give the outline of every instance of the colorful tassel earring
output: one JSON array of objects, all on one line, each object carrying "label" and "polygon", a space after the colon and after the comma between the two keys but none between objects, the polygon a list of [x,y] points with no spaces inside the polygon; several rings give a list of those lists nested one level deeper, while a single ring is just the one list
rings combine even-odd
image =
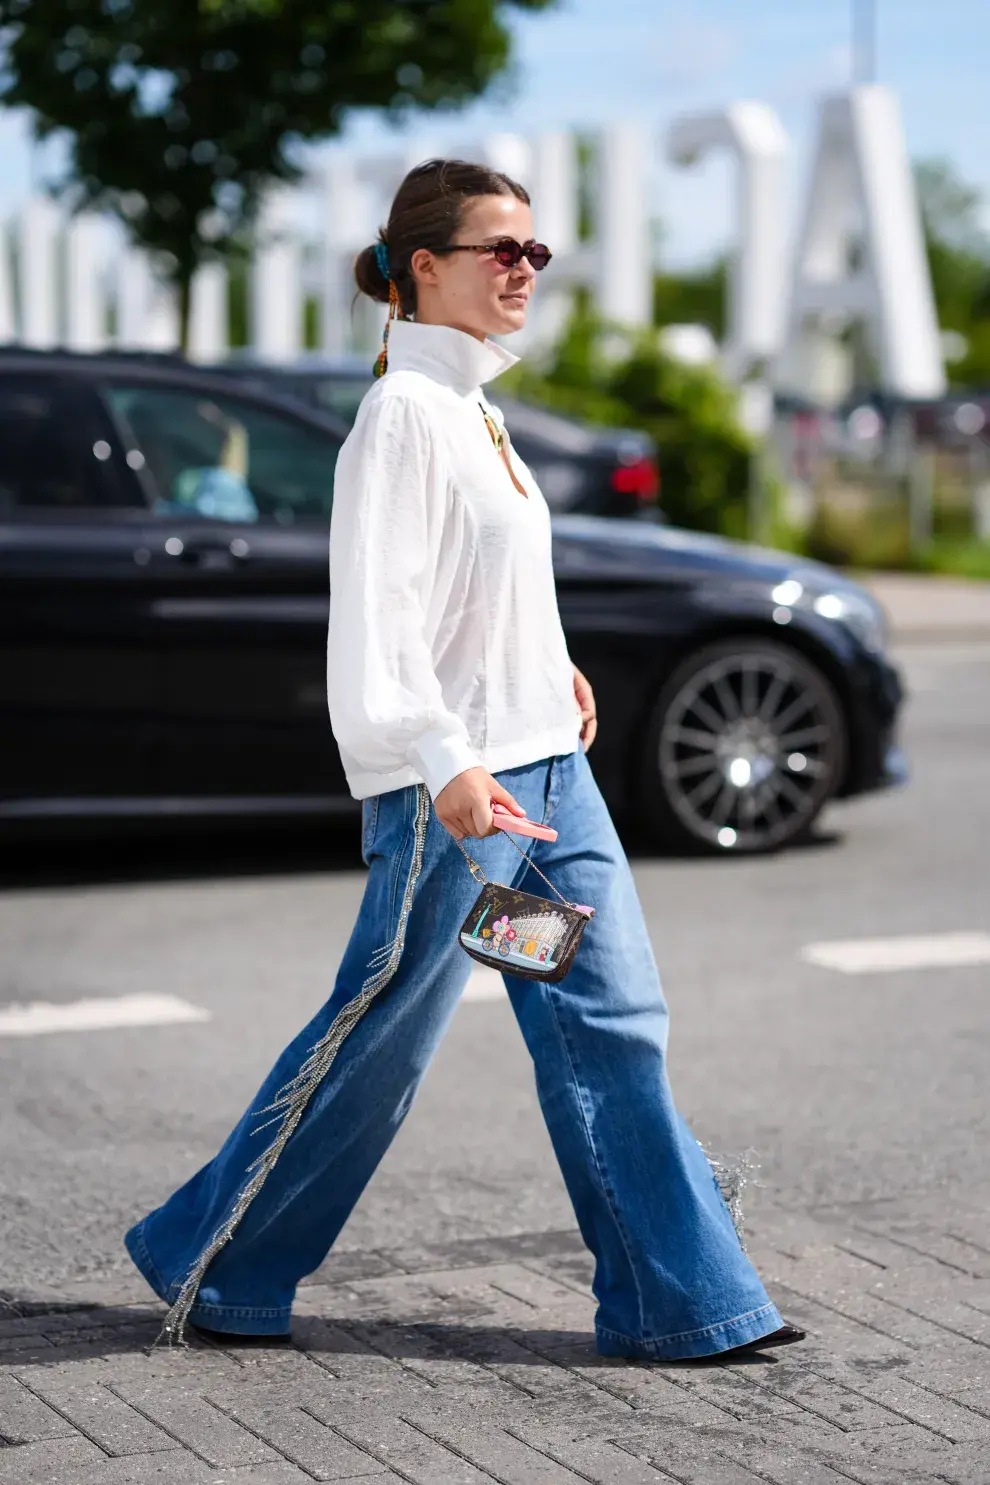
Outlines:
[{"label": "colorful tassel earring", "polygon": [[373,373],[376,378],[380,377],[387,371],[387,358],[389,331],[392,320],[397,317],[403,319],[405,318],[395,282],[391,275],[387,244],[380,242],[375,245],[376,261],[380,270],[389,283],[389,301],[388,316],[385,325],[382,348],[374,364]]}]

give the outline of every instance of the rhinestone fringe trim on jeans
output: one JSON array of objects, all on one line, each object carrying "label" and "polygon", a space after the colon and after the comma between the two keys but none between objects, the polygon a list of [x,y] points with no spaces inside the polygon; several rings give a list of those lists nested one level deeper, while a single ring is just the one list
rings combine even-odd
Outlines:
[{"label": "rhinestone fringe trim on jeans", "polygon": [[403,897],[396,932],[384,963],[363,982],[360,993],[344,1006],[295,1076],[263,1112],[273,1112],[282,1121],[269,1147],[248,1168],[249,1179],[239,1193],[229,1214],[193,1265],[165,1318],[159,1339],[166,1338],[171,1345],[183,1343],[185,1327],[208,1267],[233,1236],[251,1204],[260,1191],[291,1136],[299,1124],[314,1093],[325,1078],[343,1042],[394,975],[400,961],[414,890],[421,870],[431,799],[424,783],[417,786],[413,858]]}]

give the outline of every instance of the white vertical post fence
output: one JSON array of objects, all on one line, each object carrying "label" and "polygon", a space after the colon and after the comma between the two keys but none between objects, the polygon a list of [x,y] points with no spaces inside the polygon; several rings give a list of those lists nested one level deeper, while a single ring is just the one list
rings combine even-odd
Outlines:
[{"label": "white vertical post fence", "polygon": [[90,213],[83,213],[70,220],[66,230],[65,249],[66,291],[66,323],[65,344],[71,351],[92,352],[103,350],[108,340],[107,308],[104,273],[107,255],[107,224],[101,217]]},{"label": "white vertical post fence", "polygon": [[0,344],[16,340],[16,327],[13,274],[11,247],[8,230],[5,223],[0,222]]},{"label": "white vertical post fence", "polygon": [[[323,352],[330,357],[342,357],[352,348],[351,307],[355,291],[351,263],[360,245],[355,239],[365,223],[364,201],[353,155],[335,151],[328,160],[323,178],[323,251],[320,341]],[[369,228],[369,241],[374,229]]]},{"label": "white vertical post fence", "polygon": [[228,274],[226,267],[221,261],[203,263],[197,268],[192,281],[190,295],[190,314],[188,336],[188,355],[191,360],[203,362],[220,361],[225,357],[229,343]]},{"label": "white vertical post fence", "polygon": [[146,340],[151,299],[151,271],[147,255],[140,249],[128,243],[120,254],[116,279],[116,344],[123,350],[139,349],[146,345]]},{"label": "white vertical post fence", "polygon": [[156,272],[152,262],[149,281],[150,293],[144,341],[144,347],[151,351],[168,352],[177,350],[180,343],[180,319],[177,293],[170,283]]},{"label": "white vertical post fence", "polygon": [[60,281],[58,250],[61,218],[58,208],[46,197],[33,197],[24,207],[19,222],[18,263],[21,330],[20,338],[28,346],[40,349],[51,349],[59,343],[60,297],[58,288]]},{"label": "white vertical post fence", "polygon": [[255,354],[262,359],[275,361],[295,359],[301,350],[303,325],[302,258],[298,232],[293,223],[293,200],[291,191],[278,187],[270,193],[259,216],[256,251],[251,273],[250,313],[251,341]]}]

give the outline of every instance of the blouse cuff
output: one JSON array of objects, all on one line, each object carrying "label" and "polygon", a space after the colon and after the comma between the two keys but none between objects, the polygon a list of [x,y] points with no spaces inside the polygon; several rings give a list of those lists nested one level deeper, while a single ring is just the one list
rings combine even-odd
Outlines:
[{"label": "blouse cuff", "polygon": [[446,785],[454,778],[469,768],[480,766],[479,760],[465,737],[451,733],[444,728],[429,728],[418,737],[409,750],[410,760],[424,779],[431,797],[434,801]]}]

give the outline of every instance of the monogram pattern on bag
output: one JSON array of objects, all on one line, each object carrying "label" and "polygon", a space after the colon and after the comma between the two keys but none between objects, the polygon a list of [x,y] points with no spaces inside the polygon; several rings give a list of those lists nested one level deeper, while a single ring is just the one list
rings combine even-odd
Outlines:
[{"label": "monogram pattern on bag", "polygon": [[529,894],[518,892],[497,883],[489,883],[477,899],[460,930],[459,941],[471,957],[498,970],[528,978],[558,980],[568,971],[589,916]]}]

